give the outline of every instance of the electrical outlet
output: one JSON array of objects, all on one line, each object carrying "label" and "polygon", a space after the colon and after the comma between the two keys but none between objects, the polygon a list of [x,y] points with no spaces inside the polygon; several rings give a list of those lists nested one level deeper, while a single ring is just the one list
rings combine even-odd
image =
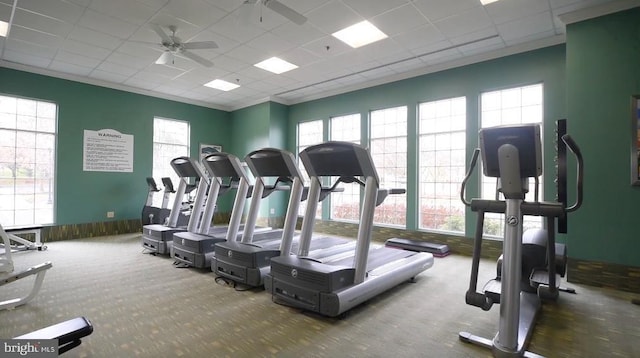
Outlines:
[{"label": "electrical outlet", "polygon": [[113,211],[108,211],[107,214],[107,218],[114,218],[115,214],[115,212]]},{"label": "electrical outlet", "polygon": [[275,214],[275,208],[271,208],[270,210],[270,214],[273,215]]}]

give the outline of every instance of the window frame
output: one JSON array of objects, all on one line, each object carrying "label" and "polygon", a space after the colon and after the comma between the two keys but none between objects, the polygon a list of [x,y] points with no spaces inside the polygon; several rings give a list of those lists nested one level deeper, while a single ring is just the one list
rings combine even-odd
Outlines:
[{"label": "window frame", "polygon": [[[418,230],[465,235],[465,205],[460,201],[459,192],[459,184],[464,180],[466,164],[465,156],[466,150],[467,126],[467,96],[458,96],[417,103],[417,120],[418,128],[417,139],[418,157],[417,180],[418,193],[417,200],[417,224]],[[440,168],[445,168],[449,176],[449,181],[441,181],[437,178]],[[448,152],[448,165],[438,165],[440,154]],[[438,145],[438,137],[444,137],[449,136],[449,144],[446,148]],[[425,167],[426,153],[433,153],[433,166]],[[434,225],[428,226],[422,221],[425,216],[431,216]],[[438,195],[444,187],[448,187],[449,194],[443,198]],[[430,207],[433,214],[429,215],[422,209],[431,202],[434,204]],[[429,131],[425,128],[428,121],[433,121],[434,129]],[[424,185],[432,185],[433,198],[429,198],[427,194],[430,190]],[[433,181],[426,181],[427,172],[431,169]],[[444,206],[440,207],[437,202],[449,202]],[[429,145],[425,140],[434,140],[433,146]],[[456,143],[451,136],[461,137]],[[445,105],[449,107],[447,112],[442,110]],[[446,210],[446,215],[439,214],[441,210]],[[457,142],[461,143],[461,148],[455,147]],[[458,229],[442,227],[446,225],[452,226]],[[458,215],[452,214],[455,209],[459,211]],[[432,109],[433,114],[423,112]],[[454,153],[460,158],[456,162]],[[461,218],[461,221],[457,222],[456,217]],[[453,122],[456,118],[458,122]],[[456,167],[458,172],[456,176]],[[440,186],[440,190],[436,189]]]},{"label": "window frame", "polygon": [[[0,130],[13,133],[13,144],[8,147],[13,147],[13,162],[4,162],[8,164],[13,163],[14,169],[7,168],[13,176],[1,179],[12,181],[13,193],[5,194],[13,199],[11,205],[7,205],[7,210],[0,210],[8,214],[5,218],[3,213],[0,220],[5,228],[35,227],[56,224],[56,193],[58,134],[58,123],[59,105],[53,101],[0,93],[0,96],[15,101],[15,110],[11,112],[2,112],[3,106],[0,106],[0,116],[5,117],[0,119]],[[33,181],[33,188],[25,193],[17,189],[18,182],[17,165],[19,148],[24,148],[33,151],[28,156],[32,155],[32,162],[26,163],[32,166],[31,175],[21,178],[27,181]],[[18,196],[25,197],[30,195],[32,196],[33,203],[20,211],[17,202]],[[34,102],[34,114],[20,112],[20,101]],[[33,135],[33,146],[19,147],[26,142],[18,138],[20,134],[25,135]],[[33,118],[33,128],[19,127],[26,117]],[[51,117],[39,113],[41,104],[54,107],[49,110]],[[31,220],[18,220],[18,211],[30,212]],[[39,145],[46,142],[38,136],[46,136],[50,147],[39,147]],[[37,186],[38,181],[43,188],[42,181],[47,182],[46,190],[38,191]],[[40,123],[39,119],[50,123],[45,127],[39,129]],[[3,123],[13,115],[13,126]],[[46,151],[48,159],[46,163],[39,161]],[[37,199],[46,197],[45,205],[39,207],[37,202],[44,202]],[[46,173],[40,176],[36,173],[45,169]],[[46,220],[40,220],[46,217],[51,218]],[[6,204],[6,199],[1,201]],[[12,219],[8,220],[10,215]]]},{"label": "window frame", "polygon": [[[407,105],[401,105],[390,107],[382,108],[369,111],[368,123],[369,127],[369,148],[380,179],[380,187],[390,189],[395,186],[398,181],[387,182],[386,177],[387,167],[380,165],[380,160],[378,156],[381,155],[384,162],[386,156],[395,155],[397,160],[399,156],[401,159],[404,154],[404,161],[402,161],[402,166],[396,166],[394,170],[404,171],[404,186],[398,186],[406,189],[409,183],[408,170],[408,122],[409,109]],[[385,201],[376,208],[374,215],[374,225],[406,228],[408,222],[407,218],[408,202],[407,193],[388,196]],[[380,132],[384,135],[378,136],[378,130],[374,129],[376,114],[381,113],[386,117],[390,111],[397,111],[402,109],[405,112],[403,120],[395,122],[395,126],[387,122],[382,124],[387,127]],[[393,141],[394,138],[396,141],[395,145],[396,149],[404,142],[404,152],[396,151],[392,153],[384,152],[376,153],[376,141],[389,140]],[[380,216],[392,216],[399,215],[400,222],[390,222],[380,221]],[[398,135],[385,135],[393,132],[398,129],[398,123],[403,123],[402,134]],[[402,214],[399,210],[389,208],[403,206]]]},{"label": "window frame", "polygon": [[[344,192],[336,192],[329,195],[329,220],[348,222],[359,222],[361,199],[362,201],[362,192],[360,186],[355,184],[343,184]],[[350,114],[335,116],[329,118],[329,140],[345,141],[358,144],[362,143],[361,127],[362,129],[362,116],[359,112]],[[334,128],[337,127],[334,123],[340,120],[344,120],[355,121],[351,124],[357,123],[357,128],[351,131],[357,133],[357,140],[352,137],[344,135],[349,132],[341,132],[339,136],[334,133]],[[357,195],[357,207],[354,213],[351,209],[347,208],[347,212],[353,217],[335,217],[334,214],[337,210],[336,205],[346,203],[346,205],[354,203],[353,197]],[[338,178],[333,176],[331,179],[332,184]],[[350,200],[344,198],[352,198]]]},{"label": "window frame", "polygon": [[[541,129],[541,141],[544,143],[544,82],[537,82],[523,85],[508,87],[481,92],[479,96],[479,128],[487,128],[498,125],[521,124],[535,123],[540,125]],[[512,110],[519,107],[520,113],[520,121],[505,123],[502,118],[503,112],[500,117],[501,123],[483,126],[485,112],[484,111],[483,95],[488,94],[502,93],[516,90],[520,90],[520,105],[517,107],[506,107],[507,110]],[[522,110],[524,106],[522,104],[522,91],[529,88],[540,87],[539,97],[540,101],[534,105],[529,104],[526,106],[539,106],[539,121],[522,120],[523,116]],[[485,224],[483,232],[484,237],[501,240],[503,239],[504,225],[504,214],[497,214],[487,213],[485,216]],[[487,180],[483,173],[479,174],[479,197],[486,199],[495,199],[495,194],[496,178],[491,178]],[[543,217],[529,217],[525,216],[523,219],[524,230],[531,228],[540,228],[544,227]],[[535,189],[535,183],[533,178],[529,178],[529,193],[526,194],[525,200],[529,201],[533,200]],[[539,200],[544,200],[544,174],[539,179]],[[493,233],[487,232],[488,225],[497,225],[497,230]],[[493,189],[491,196],[484,186],[490,182]],[[505,107],[499,107],[500,111],[505,111]],[[544,144],[541,151],[544,158]]]},{"label": "window frame", "polygon": [[[309,177],[303,164],[301,163],[299,155],[301,151],[310,146],[324,142],[324,121],[321,119],[316,119],[300,122],[298,122],[296,126],[296,155],[297,164],[302,175],[303,182],[307,185],[309,185]],[[312,141],[307,143],[301,144],[301,127],[309,126],[312,125],[320,126],[320,141]],[[303,201],[299,204],[298,215],[304,217],[307,205],[307,201]],[[322,219],[322,202],[318,204],[316,212],[316,219]],[[312,133],[312,135],[317,135],[317,133]]]},{"label": "window frame", "polygon": [[[152,176],[157,180],[163,177],[170,177],[175,188],[177,188],[180,179],[170,165],[170,161],[175,158],[181,156],[180,154],[171,156],[160,156],[167,161],[163,162],[159,168],[156,166],[161,158],[157,158],[155,154],[160,154],[162,150],[156,148],[156,145],[170,145],[176,147],[182,147],[186,148],[185,156],[190,156],[191,147],[190,143],[191,139],[190,131],[191,125],[189,121],[175,119],[158,116],[154,116],[153,121],[152,144],[152,152],[153,156],[152,163]],[[157,124],[162,122],[173,123],[186,125],[186,144],[183,143],[179,144],[168,142],[156,141],[156,132]],[[158,195],[155,195],[153,201],[153,205],[160,206],[162,198]]]}]

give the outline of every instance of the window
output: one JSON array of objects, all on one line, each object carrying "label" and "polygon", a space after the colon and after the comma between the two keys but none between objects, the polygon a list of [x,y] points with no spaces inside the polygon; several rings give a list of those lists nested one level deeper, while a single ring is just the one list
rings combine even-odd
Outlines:
[{"label": "window", "polygon": [[[508,125],[530,123],[543,123],[543,84],[527,86],[482,93],[481,98],[481,127],[484,128],[501,125]],[[502,236],[504,231],[504,214],[486,214],[483,234],[491,236]],[[490,199],[495,198],[496,186],[496,178],[490,178],[482,175],[481,189],[483,198]],[[524,230],[542,227],[542,219],[538,217],[524,217],[523,222]],[[534,178],[529,178],[529,192],[524,198],[528,201],[533,201],[535,189]],[[542,178],[540,178],[540,200],[542,200]]]},{"label": "window", "polygon": [[[322,120],[316,120],[307,122],[299,123],[297,133],[298,137],[297,144],[297,153],[299,153],[306,148],[312,145],[318,144],[323,142],[323,124]],[[309,177],[302,163],[298,163],[305,181],[305,185],[309,186]],[[304,216],[306,208],[306,201],[300,202],[299,212],[298,210],[299,215]],[[319,204],[316,213],[316,218],[321,218],[321,204]]]},{"label": "window", "polygon": [[[335,219],[348,220],[355,221],[359,220],[360,210],[360,187],[355,184],[342,184],[344,191],[331,194],[329,198],[331,205],[330,218]],[[330,120],[330,140],[343,141],[356,143],[360,143],[361,125],[361,118],[360,114],[354,114],[345,116],[333,117]],[[332,182],[338,179],[332,177]]]},{"label": "window", "polygon": [[49,102],[6,96],[0,96],[0,222],[6,227],[44,225],[54,223],[54,201],[57,116],[57,105]]},{"label": "window", "polygon": [[[405,106],[373,111],[370,114],[371,136],[370,142],[371,152],[381,183],[381,188],[406,188],[407,184],[407,108]],[[391,195],[380,205],[376,209],[374,217],[374,223],[397,225],[406,225],[406,194],[400,195]]]},{"label": "window", "polygon": [[[158,180],[163,177],[170,177],[176,191],[180,180],[170,164],[172,159],[182,156],[189,156],[190,127],[188,122],[177,120],[158,118],[154,118],[153,139],[153,175],[154,179]],[[161,199],[160,195],[154,195],[154,205],[159,206]]]},{"label": "window", "polygon": [[419,104],[419,228],[440,230],[463,233],[465,229],[465,209],[459,195],[460,185],[465,175],[465,155],[466,101],[465,97],[459,97],[424,103]]}]

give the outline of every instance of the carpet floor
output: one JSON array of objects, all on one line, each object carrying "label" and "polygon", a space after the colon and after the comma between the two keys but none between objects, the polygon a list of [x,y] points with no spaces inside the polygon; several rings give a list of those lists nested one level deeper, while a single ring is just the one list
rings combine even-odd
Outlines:
[{"label": "carpet floor", "polygon": [[[87,316],[95,326],[95,332],[84,339],[82,345],[64,355],[68,357],[419,357],[490,357],[490,351],[461,342],[457,334],[463,330],[492,339],[498,326],[499,305],[487,312],[465,304],[464,300],[471,264],[471,258],[457,255],[436,259],[434,267],[417,276],[416,282],[403,284],[353,309],[343,319],[327,318],[276,304],[264,290],[238,291],[230,286],[217,283],[211,271],[174,268],[171,258],[142,254],[140,234],[50,242],[46,251],[16,253],[14,259],[17,271],[45,261],[53,261],[53,267],[47,274],[40,293],[31,303],[9,311],[0,311],[0,338],[9,338],[78,316]],[[640,357],[640,306],[632,305],[633,294],[581,285],[565,284],[576,289],[577,294],[562,294],[558,302],[544,305],[531,340],[529,351],[550,357]],[[0,300],[12,298],[29,289],[33,280],[29,278],[0,287]],[[482,261],[480,269],[481,284],[495,274],[494,262]]]}]

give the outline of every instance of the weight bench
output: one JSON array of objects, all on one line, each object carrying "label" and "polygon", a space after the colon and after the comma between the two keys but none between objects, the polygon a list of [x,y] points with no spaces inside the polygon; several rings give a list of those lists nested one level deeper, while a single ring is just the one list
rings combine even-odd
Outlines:
[{"label": "weight bench", "polygon": [[58,354],[61,354],[80,345],[81,343],[81,338],[88,336],[93,332],[93,327],[90,321],[84,317],[79,317],[46,327],[36,331],[14,338],[15,339],[23,339],[27,340],[38,339],[58,339]]}]

